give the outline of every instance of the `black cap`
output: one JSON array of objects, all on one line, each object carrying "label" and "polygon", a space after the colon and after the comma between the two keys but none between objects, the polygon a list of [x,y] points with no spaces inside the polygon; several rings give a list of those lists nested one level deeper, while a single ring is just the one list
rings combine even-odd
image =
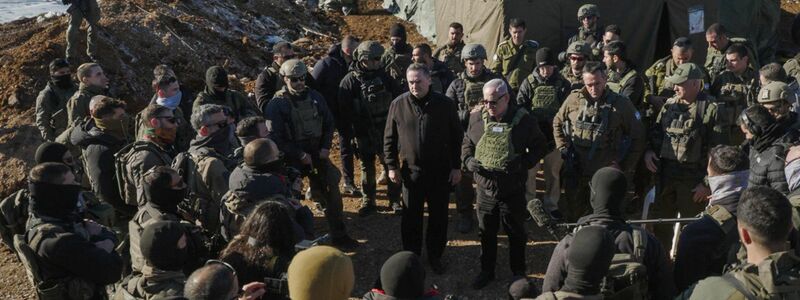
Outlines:
[{"label": "black cap", "polygon": [[55,73],[57,70],[70,67],[69,62],[66,60],[62,58],[57,58],[52,61],[49,65],[49,69],[50,73]]},{"label": "black cap", "polygon": [[407,35],[406,32],[406,28],[400,23],[396,23],[391,26],[390,31],[390,36],[393,37],[399,37],[405,40]]},{"label": "black cap", "polygon": [[536,60],[537,66],[548,65],[556,65],[556,62],[553,53],[550,48],[546,47],[541,47],[543,48],[538,49],[536,53]]},{"label": "black cap", "polygon": [[679,37],[674,41],[673,46],[676,46],[682,48],[687,48],[692,47],[692,43],[690,39],[686,37]]}]

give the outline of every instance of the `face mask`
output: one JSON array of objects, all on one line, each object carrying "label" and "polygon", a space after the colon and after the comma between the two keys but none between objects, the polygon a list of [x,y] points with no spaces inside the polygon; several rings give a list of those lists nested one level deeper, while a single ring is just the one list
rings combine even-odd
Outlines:
[{"label": "face mask", "polygon": [[55,75],[51,76],[51,79],[54,84],[58,87],[62,89],[67,89],[73,87],[74,84],[69,73],[64,75]]},{"label": "face mask", "polygon": [[171,128],[157,128],[154,130],[154,134],[157,139],[162,143],[168,145],[169,145],[173,144],[176,138],[177,133],[177,129],[178,128],[175,127]]},{"label": "face mask", "polygon": [[170,108],[171,110],[175,110],[180,104],[182,97],[182,92],[178,90],[177,94],[171,97],[165,98],[159,98],[156,100],[157,104]]},{"label": "face mask", "polygon": [[184,198],[186,194],[186,188],[176,190],[171,188],[167,189],[158,188],[154,188],[149,191],[146,191],[147,197],[153,206],[163,211],[169,212],[177,214],[178,210],[178,205]]},{"label": "face mask", "polygon": [[77,214],[81,190],[81,186],[77,185],[66,185],[46,183],[29,183],[29,190],[31,194],[32,207],[35,212],[51,217],[62,219],[73,219]]},{"label": "face mask", "polygon": [[95,118],[95,125],[105,132],[106,132],[118,138],[123,139],[127,139],[128,135],[128,130],[131,123],[131,120],[129,116],[124,116],[118,120],[110,120],[106,122],[101,119]]}]

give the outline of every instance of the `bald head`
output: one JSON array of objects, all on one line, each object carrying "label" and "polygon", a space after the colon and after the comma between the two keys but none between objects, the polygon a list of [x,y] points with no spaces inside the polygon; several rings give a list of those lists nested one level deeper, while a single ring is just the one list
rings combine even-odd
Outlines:
[{"label": "bald head", "polygon": [[244,155],[244,161],[246,165],[252,167],[261,166],[274,161],[278,159],[278,149],[276,144],[268,138],[259,138],[248,143],[245,147],[243,157]]},{"label": "bald head", "polygon": [[187,280],[184,289],[184,295],[187,299],[198,300],[231,299],[235,297],[238,289],[238,282],[235,275],[231,269],[222,264],[217,263],[207,265],[193,272]]}]

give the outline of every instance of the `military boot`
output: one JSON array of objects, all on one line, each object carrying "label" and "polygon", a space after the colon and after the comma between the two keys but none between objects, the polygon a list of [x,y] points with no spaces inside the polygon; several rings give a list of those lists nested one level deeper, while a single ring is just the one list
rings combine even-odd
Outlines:
[{"label": "military boot", "polygon": [[377,212],[376,204],[374,199],[363,198],[358,213],[360,217],[364,217],[374,213]]},{"label": "military boot", "polygon": [[354,197],[358,197],[362,196],[362,194],[360,190],[356,187],[354,183],[350,182],[345,182],[342,186],[342,193],[346,195]]},{"label": "military boot", "polygon": [[388,175],[386,171],[382,171],[378,177],[378,181],[377,183],[381,185],[387,185],[389,181]]},{"label": "military boot", "polygon": [[395,201],[391,203],[391,207],[395,215],[402,215],[404,208],[404,207],[400,201]]}]

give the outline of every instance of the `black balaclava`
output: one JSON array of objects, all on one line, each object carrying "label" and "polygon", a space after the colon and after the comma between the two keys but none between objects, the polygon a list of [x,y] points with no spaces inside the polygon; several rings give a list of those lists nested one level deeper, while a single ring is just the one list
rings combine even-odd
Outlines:
[{"label": "black balaclava", "polygon": [[185,232],[179,222],[171,221],[157,221],[145,227],[141,235],[139,243],[142,255],[150,265],[158,269],[168,271],[180,271],[188,259],[187,247],[178,248],[178,242]]},{"label": "black balaclava", "polygon": [[623,217],[624,207],[624,201],[627,191],[627,182],[624,172],[612,167],[605,167],[598,170],[593,176],[591,182],[591,198],[590,202],[593,209],[593,215],[601,217],[606,217],[614,219],[618,219]]},{"label": "black balaclava", "polygon": [[183,199],[186,193],[186,189],[178,189],[178,190],[167,187],[172,179],[170,174],[162,174],[163,178],[156,179],[152,184],[144,183],[144,188],[145,198],[152,204],[150,205],[159,210],[175,214],[178,214],[178,205]]},{"label": "black balaclava", "polygon": [[191,142],[191,146],[208,147],[212,148],[220,154],[227,155],[231,153],[231,126],[232,125],[228,124],[224,127],[220,128],[215,132],[210,135],[204,137],[199,135]]},{"label": "black balaclava", "polygon": [[47,162],[64,163],[63,156],[69,150],[66,146],[62,144],[54,142],[43,142],[37,149],[35,156],[35,160],[36,164],[44,163]]},{"label": "black balaclava", "polygon": [[68,89],[73,88],[75,84],[72,79],[72,74],[54,75],[54,73],[60,69],[70,67],[69,63],[64,59],[59,58],[54,60],[49,64],[49,68],[51,76],[51,82],[59,88],[64,89]]},{"label": "black balaclava", "polygon": [[583,295],[594,295],[600,293],[600,283],[607,273],[616,250],[614,240],[607,230],[601,226],[584,226],[575,235],[568,250],[567,259],[568,264],[567,275],[564,285],[560,290],[576,293]]},{"label": "black balaclava", "polygon": [[382,288],[387,295],[398,298],[414,298],[424,295],[425,289],[425,270],[418,256],[412,252],[408,251],[402,251],[391,256],[383,265],[380,272],[380,281]]},{"label": "black balaclava", "polygon": [[76,213],[78,207],[78,203],[81,191],[81,185],[67,185],[38,182],[29,182],[28,187],[30,194],[30,204],[33,211],[38,214],[66,221],[76,221],[78,217]]},{"label": "black balaclava", "polygon": [[407,35],[405,27],[401,24],[399,23],[395,23],[397,24],[393,24],[390,28],[390,37],[399,37],[401,38],[401,42],[395,45],[393,43],[392,48],[393,48],[397,51],[404,50],[405,48],[406,43],[407,39]]},{"label": "black balaclava", "polygon": [[228,75],[224,68],[217,66],[212,66],[207,70],[206,75],[206,88],[208,93],[212,94],[217,101],[221,102],[225,102],[225,97],[226,91],[221,92],[216,90],[214,86],[223,86],[227,88],[229,86],[228,79]]}]

